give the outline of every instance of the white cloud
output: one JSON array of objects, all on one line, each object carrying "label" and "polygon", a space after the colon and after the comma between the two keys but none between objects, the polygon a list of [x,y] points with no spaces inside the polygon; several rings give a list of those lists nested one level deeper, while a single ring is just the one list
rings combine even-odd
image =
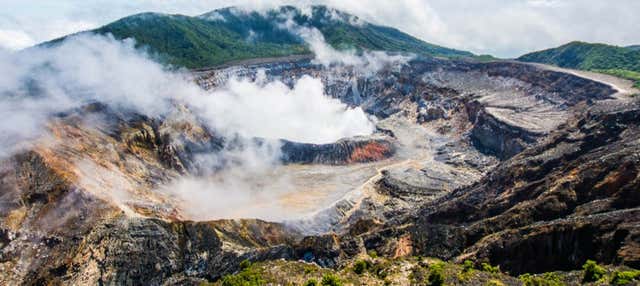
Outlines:
[{"label": "white cloud", "polygon": [[0,48],[11,50],[16,50],[24,48],[35,44],[35,42],[29,35],[22,31],[16,30],[0,30]]},{"label": "white cloud", "polygon": [[[637,32],[640,22],[636,12],[640,10],[640,1],[632,0],[605,1],[599,0],[485,0],[481,1],[461,0],[377,0],[363,1],[317,0],[168,0],[158,1],[152,0],[130,1],[125,0],[67,1],[9,0],[3,2],[5,12],[0,12],[0,30],[21,30],[36,42],[49,40],[62,34],[98,26],[131,14],[148,11],[197,15],[219,8],[236,5],[262,10],[282,4],[308,5],[313,4],[327,4],[354,14],[368,21],[398,28],[428,42],[479,53],[489,53],[499,56],[510,57],[534,50],[555,46],[574,40],[601,42],[622,45],[638,44],[640,40]],[[14,24],[7,23],[6,19],[13,19]]]},{"label": "white cloud", "polygon": [[278,81],[264,83],[233,79],[224,88],[214,91],[211,95],[194,98],[195,106],[204,107],[198,112],[210,121],[217,129],[230,130],[245,136],[253,136],[276,139],[283,138],[299,142],[318,143],[328,143],[333,142],[341,138],[359,135],[367,135],[373,132],[374,125],[360,108],[351,109],[336,99],[331,98],[324,93],[324,84],[318,79],[305,76],[296,82],[292,89]]},{"label": "white cloud", "polygon": [[[359,108],[349,108],[341,102],[326,95],[322,81],[308,76],[302,77],[290,87],[279,81],[268,81],[264,73],[259,73],[255,82],[238,77],[211,91],[206,91],[197,86],[186,73],[169,71],[134,48],[134,41],[118,41],[110,37],[83,35],[74,37],[55,47],[42,47],[14,52],[0,51],[0,70],[5,72],[0,79],[0,113],[7,119],[0,122],[0,160],[28,147],[25,143],[37,142],[37,139],[48,135],[47,123],[55,114],[79,107],[89,102],[99,101],[117,110],[134,111],[155,118],[161,118],[171,112],[175,103],[186,105],[198,119],[217,135],[227,137],[229,144],[223,151],[196,155],[199,177],[179,177],[167,187],[159,187],[157,191],[173,196],[179,201],[189,217],[198,219],[245,216],[280,219],[289,214],[278,204],[278,196],[294,189],[284,174],[273,174],[280,163],[280,138],[313,143],[333,142],[341,138],[372,133],[375,128],[369,117]],[[80,185],[89,191],[100,189],[100,195],[127,210],[126,206],[135,188],[124,175],[115,170],[109,170],[84,160],[76,163],[81,178]],[[272,202],[253,208],[244,208],[247,203]],[[100,124],[100,117],[89,121],[93,124]],[[254,141],[253,137],[267,138]]]}]

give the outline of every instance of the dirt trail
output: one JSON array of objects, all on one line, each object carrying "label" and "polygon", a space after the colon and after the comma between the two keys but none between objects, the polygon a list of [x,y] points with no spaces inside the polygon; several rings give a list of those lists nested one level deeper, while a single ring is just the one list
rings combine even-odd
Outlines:
[{"label": "dirt trail", "polygon": [[633,81],[628,80],[613,76],[594,72],[579,70],[570,69],[553,66],[544,64],[534,63],[525,63],[542,69],[561,72],[570,74],[608,85],[618,91],[618,92],[612,95],[614,98],[621,100],[629,100],[632,95],[636,94],[640,94],[640,90],[633,87]]}]

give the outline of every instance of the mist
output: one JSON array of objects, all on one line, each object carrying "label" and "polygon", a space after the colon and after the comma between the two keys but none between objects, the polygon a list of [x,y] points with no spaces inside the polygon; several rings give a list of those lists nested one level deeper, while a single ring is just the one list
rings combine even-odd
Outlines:
[{"label": "mist", "polygon": [[[407,54],[400,54],[390,55],[389,53],[380,51],[367,51],[359,52],[353,49],[349,50],[338,50],[327,43],[321,31],[314,27],[301,26],[295,23],[291,13],[279,27],[285,29],[298,36],[306,43],[314,55],[312,62],[327,67],[338,65],[343,66],[350,66],[359,74],[368,76],[391,64],[405,64],[415,56]],[[343,19],[336,16],[330,15],[333,20],[340,21],[354,21],[351,19]],[[335,10],[331,10],[327,13],[335,13]]]},{"label": "mist", "polygon": [[[205,219],[239,217],[251,217],[280,220],[292,215],[282,206],[274,203],[279,196],[295,190],[287,175],[280,173],[280,139],[311,143],[330,143],[345,137],[371,134],[375,128],[374,120],[359,108],[351,108],[326,94],[324,85],[320,79],[304,75],[290,86],[276,80],[267,80],[263,72],[255,79],[233,78],[214,90],[205,91],[194,82],[188,71],[162,65],[154,61],[142,50],[137,50],[133,40],[118,41],[109,36],[84,35],[71,37],[55,46],[32,48],[18,52],[0,52],[0,68],[4,76],[0,78],[0,112],[7,118],[0,123],[0,158],[5,159],[14,154],[27,149],[49,135],[48,122],[58,114],[95,102],[101,102],[116,110],[138,113],[153,118],[163,118],[171,113],[176,104],[183,104],[191,110],[196,118],[217,134],[241,142],[242,148],[226,148],[217,153],[197,155],[196,162],[204,172],[174,178],[170,183],[156,187],[155,192],[172,197],[190,219]],[[75,164],[83,178],[78,184],[100,192],[98,196],[122,207],[128,214],[133,212],[125,206],[130,199],[128,192],[135,192],[136,185],[125,184],[126,180],[121,173],[96,174],[105,171],[86,159]],[[351,64],[369,70],[372,61],[350,54],[329,50],[329,54],[317,52],[319,63]],[[315,47],[327,48],[327,43],[317,42]]]},{"label": "mist", "polygon": [[193,99],[194,105],[204,107],[197,109],[199,114],[206,119],[218,130],[229,130],[245,137],[251,136],[274,139],[281,138],[299,142],[312,143],[328,143],[333,142],[341,138],[371,134],[375,128],[373,123],[365,113],[359,108],[349,108],[337,99],[333,99],[324,93],[324,86],[321,80],[307,76],[302,76],[291,88],[279,81],[266,82],[262,79],[251,81],[244,79],[231,79],[224,88],[214,91],[208,96]]},{"label": "mist", "polygon": [[370,134],[373,130],[373,124],[360,108],[350,109],[339,101],[324,95],[324,85],[318,79],[303,77],[292,89],[280,82],[250,81],[246,79],[232,79],[224,87],[207,93],[190,80],[186,70],[171,70],[151,60],[144,52],[135,49],[133,40],[117,41],[110,37],[94,36],[73,37],[56,47],[46,48],[34,48],[17,53],[0,52],[0,68],[4,76],[0,78],[0,112],[10,119],[0,122],[0,131],[3,135],[0,144],[0,154],[6,156],[13,152],[19,143],[47,133],[43,125],[53,114],[79,107],[90,102],[98,101],[116,108],[129,109],[151,117],[157,117],[171,111],[173,101],[183,102],[198,112],[196,116],[202,117],[211,128],[228,133],[238,132],[243,135],[270,138],[281,138],[306,142],[321,143],[331,142],[343,137]]}]

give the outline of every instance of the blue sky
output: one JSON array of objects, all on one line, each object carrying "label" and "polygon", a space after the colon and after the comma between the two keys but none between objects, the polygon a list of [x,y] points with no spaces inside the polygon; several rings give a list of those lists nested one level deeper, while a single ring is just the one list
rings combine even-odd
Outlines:
[{"label": "blue sky", "polygon": [[428,42],[483,54],[487,53],[503,57],[513,57],[530,51],[552,47],[574,40],[609,43],[619,45],[640,44],[640,17],[636,16],[640,8],[640,1],[636,0],[460,0],[352,0],[276,0],[270,1],[232,0],[104,0],[3,0],[0,15],[0,48],[15,50],[71,33],[97,27],[131,14],[148,11],[197,15],[217,8],[236,5],[262,9],[282,4],[327,4],[357,15],[369,21],[398,28]]}]

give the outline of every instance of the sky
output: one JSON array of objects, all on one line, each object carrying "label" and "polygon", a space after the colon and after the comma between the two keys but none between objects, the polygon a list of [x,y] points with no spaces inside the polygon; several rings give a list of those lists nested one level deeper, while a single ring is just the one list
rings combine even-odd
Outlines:
[{"label": "sky", "polygon": [[306,5],[315,4],[325,4],[356,15],[370,22],[394,27],[428,42],[458,49],[467,50],[477,54],[489,54],[500,57],[515,57],[531,51],[554,47],[575,40],[623,45],[640,44],[640,17],[636,16],[640,8],[640,0],[393,0],[350,0],[274,0],[270,1],[256,0],[33,0],[0,0],[3,8],[0,12],[0,49],[16,50],[72,33],[98,27],[128,15],[148,11],[189,15],[198,15],[214,9],[230,6],[240,6],[262,9],[284,4]]}]

